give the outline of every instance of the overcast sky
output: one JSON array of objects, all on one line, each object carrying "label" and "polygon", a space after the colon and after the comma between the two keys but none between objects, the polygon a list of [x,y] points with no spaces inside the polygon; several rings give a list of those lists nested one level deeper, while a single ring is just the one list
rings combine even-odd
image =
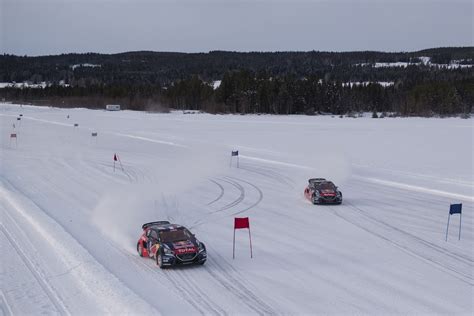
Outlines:
[{"label": "overcast sky", "polygon": [[471,0],[352,0],[200,0],[0,0],[0,52],[21,55],[40,55],[79,52],[113,53],[142,50],[193,52],[206,52],[212,50],[251,51],[305,51],[312,50],[335,51],[370,50],[393,51],[409,51],[442,46],[473,46],[473,5]]}]

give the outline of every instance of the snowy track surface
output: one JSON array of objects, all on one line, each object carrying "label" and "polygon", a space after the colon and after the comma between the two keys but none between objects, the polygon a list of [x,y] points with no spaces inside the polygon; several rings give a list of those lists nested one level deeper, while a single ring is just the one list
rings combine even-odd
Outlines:
[{"label": "snowy track surface", "polygon": [[[474,261],[473,222],[474,193],[473,172],[473,121],[457,119],[386,119],[289,116],[225,116],[201,114],[152,114],[126,111],[116,112],[20,106],[0,104],[0,315],[47,314],[75,315],[118,314],[211,315],[252,314],[256,315],[291,314],[473,314]],[[143,222],[167,220],[188,226],[207,247],[209,258],[206,265],[160,270],[152,260],[138,257],[135,247]],[[310,177],[325,177],[334,181],[344,194],[344,204],[337,206],[314,206],[304,199],[303,191]],[[250,216],[254,258],[250,260],[247,231],[236,231],[236,259],[232,259],[233,219],[237,216]],[[459,215],[451,215],[448,242],[444,238],[450,203],[463,203],[461,240],[458,240]],[[239,169],[235,158],[230,168],[231,150],[240,151]],[[113,153],[119,154],[121,162],[113,168]],[[17,142],[10,140],[10,133],[17,133]],[[91,138],[91,132],[98,132],[98,138]]]}]

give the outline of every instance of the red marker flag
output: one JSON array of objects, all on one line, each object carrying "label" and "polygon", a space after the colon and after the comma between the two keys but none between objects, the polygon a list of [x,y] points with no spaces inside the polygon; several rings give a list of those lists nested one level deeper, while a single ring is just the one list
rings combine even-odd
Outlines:
[{"label": "red marker flag", "polygon": [[249,222],[249,218],[247,217],[243,218],[235,218],[234,221],[234,229],[239,229],[250,228]]},{"label": "red marker flag", "polygon": [[122,171],[124,171],[124,169],[119,157],[115,152],[114,154],[114,158],[113,156],[114,164],[113,162],[114,171],[115,173],[115,163],[118,161],[120,164]]},{"label": "red marker flag", "polygon": [[17,134],[15,133],[11,133],[10,136],[10,146],[13,138],[14,139],[17,146],[18,143],[17,138]]},{"label": "red marker flag", "polygon": [[235,230],[238,229],[248,229],[249,233],[249,237],[250,251],[251,258],[253,258],[252,247],[251,236],[250,229],[249,218],[247,217],[243,218],[234,218],[234,227],[233,246],[233,258],[235,258]]},{"label": "red marker flag", "polygon": [[118,162],[118,158],[116,154],[114,152],[114,154],[113,161],[114,159],[113,165],[113,169],[115,173],[115,164],[117,160]]}]

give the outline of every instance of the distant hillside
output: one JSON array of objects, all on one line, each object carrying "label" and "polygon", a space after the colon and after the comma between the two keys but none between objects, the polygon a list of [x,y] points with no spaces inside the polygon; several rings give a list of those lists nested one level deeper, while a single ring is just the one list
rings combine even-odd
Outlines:
[{"label": "distant hillside", "polygon": [[227,71],[244,70],[255,72],[265,72],[272,76],[293,75],[297,77],[312,76],[324,77],[329,73],[334,80],[347,81],[394,81],[403,76],[404,69],[371,69],[367,66],[360,70],[356,65],[364,64],[406,62],[416,61],[418,57],[430,57],[433,63],[448,64],[452,61],[460,61],[467,64],[474,64],[474,47],[461,47],[459,48],[441,48],[429,49],[416,52],[402,52],[392,53],[368,51],[356,52],[253,52],[246,53],[217,51],[206,53],[184,53],[139,51],[116,54],[69,54],[35,57],[25,57],[9,55],[0,56],[0,82],[46,81],[57,82],[64,80],[69,83],[83,78],[102,83],[120,82],[125,83],[156,83],[163,84],[196,75],[206,81],[221,80]]},{"label": "distant hillside", "polygon": [[125,108],[138,110],[176,108],[202,110],[212,112],[265,113],[289,114],[298,113],[314,114],[325,112],[340,114],[357,111],[395,112],[404,115],[449,115],[470,112],[474,101],[474,47],[448,47],[427,49],[415,52],[379,52],[371,51],[349,52],[237,52],[215,51],[207,53],[185,53],[140,51],[115,54],[101,54],[91,53],[33,57],[6,55],[0,56],[0,99],[63,106],[103,107],[108,102],[119,103]]}]

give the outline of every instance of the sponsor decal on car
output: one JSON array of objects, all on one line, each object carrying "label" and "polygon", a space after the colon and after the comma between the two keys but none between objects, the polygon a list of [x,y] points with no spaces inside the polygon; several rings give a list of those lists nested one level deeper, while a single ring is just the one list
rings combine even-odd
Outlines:
[{"label": "sponsor decal on car", "polygon": [[175,249],[175,252],[178,254],[193,253],[197,251],[195,247],[185,247],[187,248],[183,248]]},{"label": "sponsor decal on car", "polygon": [[160,244],[154,244],[151,249],[151,251],[153,254],[157,253],[160,246],[158,245]]},{"label": "sponsor decal on car", "polygon": [[173,243],[174,250],[176,253],[177,254],[183,254],[188,253],[197,252],[197,249],[191,241],[181,241],[183,242],[179,242]]},{"label": "sponsor decal on car", "polygon": [[330,190],[322,190],[321,195],[324,196],[334,196],[337,194],[334,191]]}]

